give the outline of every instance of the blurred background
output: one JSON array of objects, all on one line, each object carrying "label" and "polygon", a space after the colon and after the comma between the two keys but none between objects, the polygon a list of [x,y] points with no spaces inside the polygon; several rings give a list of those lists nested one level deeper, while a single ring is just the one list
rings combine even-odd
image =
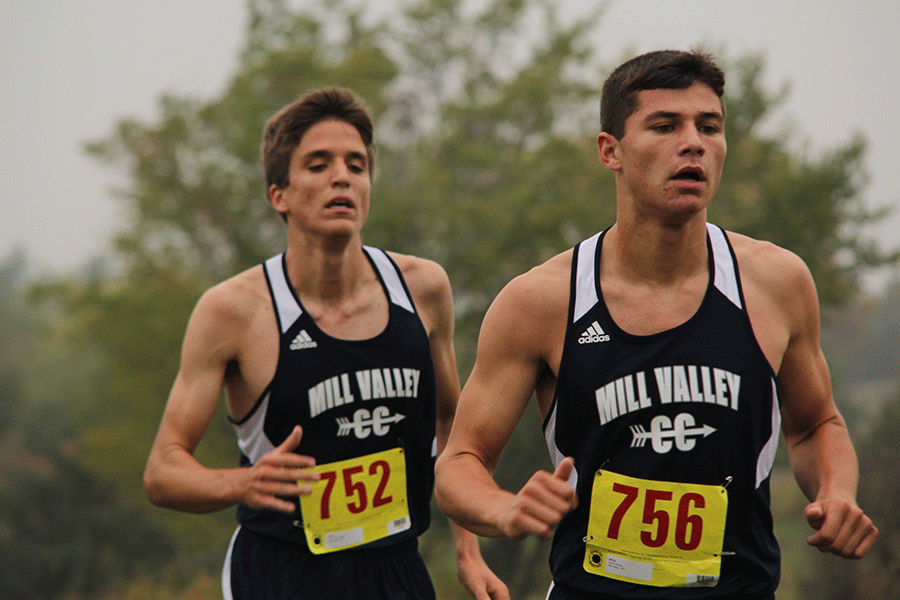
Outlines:
[{"label": "blurred background", "polygon": [[[846,562],[808,548],[802,498],[782,452],[772,479],[773,505],[784,564],[779,600],[900,598],[900,383],[899,172],[896,151],[900,4],[881,0],[860,11],[857,3],[793,0],[728,3],[710,0],[423,0],[296,2],[285,0],[159,1],[152,3],[38,0],[0,5],[0,441],[0,597],[7,599],[193,599],[218,597],[221,562],[235,524],[233,510],[199,517],[151,507],[144,494],[140,477],[175,372],[187,317],[203,289],[284,249],[284,225],[266,201],[257,152],[263,122],[311,86],[341,84],[366,98],[377,120],[378,165],[365,243],[435,259],[445,267],[453,284],[458,323],[456,344],[462,381],[471,369],[478,326],[491,299],[509,279],[612,223],[614,185],[595,155],[600,87],[609,70],[629,56],[652,49],[702,46],[716,54],[726,72],[729,158],[709,219],[727,228],[790,248],[808,262],[823,306],[823,342],[839,407],[848,421],[861,463],[860,502],[882,531],[878,543],[863,561]],[[547,543],[482,540],[483,552],[517,598],[543,599],[549,579]],[[550,466],[535,407],[529,409],[498,469],[500,485],[517,489],[535,469]],[[438,511],[421,545],[442,599],[468,597],[456,579],[454,551],[445,520]],[[221,411],[197,453],[204,465],[235,466],[239,457],[231,428]]]}]

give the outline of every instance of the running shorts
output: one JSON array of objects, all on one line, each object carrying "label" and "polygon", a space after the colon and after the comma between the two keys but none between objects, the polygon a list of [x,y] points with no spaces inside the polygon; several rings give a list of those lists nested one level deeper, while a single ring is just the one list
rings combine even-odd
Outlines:
[{"label": "running shorts", "polygon": [[255,533],[239,526],[229,545],[222,578],[224,600],[336,600],[359,599],[386,600],[436,600],[436,593],[415,540],[394,548],[371,551],[344,551],[320,555],[311,554],[306,549],[284,541]]},{"label": "running shorts", "polygon": [[[552,582],[548,591],[546,600],[624,600],[619,596],[612,596],[605,594],[598,594],[582,591]],[[729,600],[775,600],[774,594],[768,594],[763,596],[729,596]],[[700,595],[696,597],[704,597]]]}]

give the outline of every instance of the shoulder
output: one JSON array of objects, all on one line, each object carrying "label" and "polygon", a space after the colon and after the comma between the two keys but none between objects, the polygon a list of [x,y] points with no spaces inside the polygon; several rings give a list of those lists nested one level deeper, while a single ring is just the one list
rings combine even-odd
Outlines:
[{"label": "shoulder", "polygon": [[758,240],[732,232],[726,232],[735,252],[742,276],[771,289],[774,293],[795,291],[798,284],[805,286],[812,285],[812,276],[805,262],[796,254],[770,242]]},{"label": "shoulder", "polygon": [[484,317],[479,345],[488,345],[493,337],[499,340],[507,352],[539,357],[547,361],[554,352],[557,341],[563,339],[568,315],[572,250],[568,250],[535,267],[511,280],[495,298]]},{"label": "shoulder", "polygon": [[570,249],[557,255],[511,280],[498,295],[494,304],[499,304],[504,310],[511,309],[523,316],[532,315],[540,320],[548,315],[556,315],[561,309],[564,317],[567,311],[570,291],[571,269],[573,250]]},{"label": "shoulder", "polygon": [[451,298],[451,287],[448,275],[443,268],[435,261],[410,255],[387,252],[397,265],[415,301],[429,303],[445,301]]},{"label": "shoulder", "polygon": [[198,301],[197,310],[212,313],[219,317],[238,317],[257,308],[262,301],[271,302],[262,266],[255,266],[215,285],[207,290]]},{"label": "shoulder", "polygon": [[213,331],[228,335],[233,334],[235,329],[247,326],[263,311],[271,310],[272,303],[262,266],[255,266],[209,288],[199,299],[191,317],[192,322],[211,327]]},{"label": "shoulder", "polygon": [[776,311],[784,320],[787,327],[792,333],[796,333],[798,327],[818,325],[818,296],[810,270],[804,261],[795,253],[771,243],[758,240],[728,231],[728,236],[734,249],[740,270],[742,283],[749,310],[759,307],[773,317]]},{"label": "shoulder", "polygon": [[454,312],[451,285],[445,270],[435,261],[410,255],[388,252],[388,254],[398,266],[411,295],[417,311],[429,336],[450,340],[454,329]]},{"label": "shoulder", "polygon": [[224,365],[239,355],[253,330],[262,323],[271,322],[272,303],[268,296],[265,278],[261,267],[257,266],[224,281],[208,289],[197,302],[189,320],[183,343],[182,354],[182,369],[195,370],[200,365],[215,364]]}]

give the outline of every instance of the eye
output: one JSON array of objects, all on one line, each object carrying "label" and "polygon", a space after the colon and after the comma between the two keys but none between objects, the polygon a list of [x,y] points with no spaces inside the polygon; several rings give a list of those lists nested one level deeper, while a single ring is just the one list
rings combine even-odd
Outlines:
[{"label": "eye", "polygon": [[326,165],[323,163],[315,163],[308,166],[309,170],[316,173],[324,171],[326,169]]},{"label": "eye", "polygon": [[351,172],[358,175],[363,173],[365,169],[360,165],[356,164],[352,164],[348,166],[348,168]]},{"label": "eye", "polygon": [[675,128],[674,124],[668,123],[665,123],[656,125],[651,128],[654,131],[658,133],[671,133]]}]

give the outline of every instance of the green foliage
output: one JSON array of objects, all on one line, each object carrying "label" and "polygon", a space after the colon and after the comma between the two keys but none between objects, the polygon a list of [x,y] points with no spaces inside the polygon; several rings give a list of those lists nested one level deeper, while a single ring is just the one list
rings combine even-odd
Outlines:
[{"label": "green foliage", "polygon": [[0,551],[0,594],[5,598],[48,600],[71,594],[83,598],[95,598],[113,584],[147,570],[158,569],[174,555],[174,549],[168,537],[153,526],[137,511],[122,504],[112,487],[60,452],[36,453],[21,450],[23,441],[6,438],[0,450],[6,462],[0,476]]},{"label": "green foliage", "polygon": [[900,520],[897,516],[897,500],[900,496],[900,483],[896,466],[900,460],[900,440],[896,434],[900,426],[900,397],[896,396],[894,400],[883,406],[867,436],[862,439],[857,448],[860,459],[860,484],[858,501],[879,529],[879,540],[862,561],[846,561],[832,555],[816,555],[810,561],[809,568],[798,575],[801,598],[816,597],[825,600],[863,600],[900,597]]},{"label": "green foliage", "polygon": [[732,230],[788,248],[805,260],[817,284],[820,300],[824,307],[838,306],[850,301],[859,290],[859,276],[864,269],[897,262],[897,251],[886,253],[865,237],[865,227],[884,218],[884,211],[867,209],[861,193],[867,181],[863,163],[866,141],[859,136],[815,158],[791,150],[798,143],[788,130],[774,137],[762,133],[766,118],[785,96],[785,91],[772,95],[762,88],[760,80],[764,66],[763,58],[750,56],[736,61],[725,71],[730,83],[726,93],[726,137],[729,148],[720,188],[709,211],[710,220]]},{"label": "green foliage", "polygon": [[[250,0],[247,44],[238,68],[221,97],[209,101],[164,96],[154,122],[123,121],[105,138],[87,147],[94,156],[128,175],[128,184],[117,193],[133,216],[117,238],[119,266],[115,272],[42,286],[43,295],[60,313],[55,330],[75,342],[91,376],[65,386],[71,404],[86,412],[76,422],[87,466],[115,484],[129,504],[166,528],[181,549],[219,559],[234,521],[231,512],[199,517],[150,508],[140,484],[141,473],[178,363],[180,341],[190,310],[203,288],[256,264],[284,247],[284,225],[267,202],[257,153],[264,120],[309,88],[335,84],[348,86],[367,99],[377,122],[378,162],[366,243],[434,259],[445,267],[453,284],[457,311],[457,351],[463,379],[473,363],[478,326],[491,299],[507,281],[614,221],[614,182],[596,158],[597,109],[603,72],[593,34],[602,11],[565,23],[555,0],[491,0],[476,4],[445,0],[424,0],[377,18],[367,4],[345,0],[295,10],[284,0]],[[729,158],[710,219],[728,228],[787,247],[808,261],[825,305],[837,305],[853,295],[861,269],[897,260],[865,240],[864,227],[882,217],[862,206],[864,141],[856,138],[817,157],[796,153],[792,135],[766,136],[762,126],[785,93],[772,94],[761,85],[763,61],[757,56],[726,63]],[[546,543],[484,542],[485,554],[519,597],[541,596],[547,581]],[[516,489],[536,468],[549,466],[536,412],[529,410],[505,453],[499,472],[504,486]],[[233,435],[222,411],[198,451],[198,460],[210,466],[233,466],[238,461]],[[439,516],[422,549],[428,557],[453,560],[445,522]]]},{"label": "green foliage", "polygon": [[122,500],[120,490],[92,469],[86,468],[76,434],[85,417],[71,394],[81,377],[91,381],[95,362],[74,352],[45,326],[52,314],[39,311],[27,299],[22,278],[23,258],[14,257],[0,265],[0,358],[0,550],[0,597],[20,600],[69,597],[94,598],[120,581],[129,579],[139,572],[151,572],[171,559],[175,550],[169,538],[148,522],[145,516]]}]

